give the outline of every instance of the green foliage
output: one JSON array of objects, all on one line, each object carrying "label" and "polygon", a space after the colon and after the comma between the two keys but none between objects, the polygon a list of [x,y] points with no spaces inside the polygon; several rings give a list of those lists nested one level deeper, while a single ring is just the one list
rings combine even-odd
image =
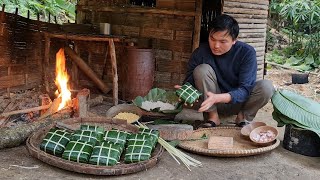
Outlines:
[{"label": "green foliage", "polygon": [[[319,53],[320,45],[320,0],[272,0],[270,6],[271,13],[271,17],[273,21],[277,21],[277,28],[283,33],[287,35],[290,39],[290,43],[287,48],[282,51],[286,58],[292,59],[287,61],[286,65],[298,66],[300,70],[310,70],[319,67],[320,61],[320,51]],[[295,58],[294,60],[292,56]]]},{"label": "green foliage", "polygon": [[40,20],[48,22],[49,18],[49,13],[52,17],[51,18],[51,22],[53,22],[53,16],[57,16],[57,23],[66,23],[67,21],[74,22],[75,20],[75,6],[77,2],[77,0],[0,0],[0,4],[4,4],[6,5],[5,10],[7,12],[14,13],[16,8],[20,9],[19,10],[19,15],[26,17],[29,10],[30,12],[30,18],[32,19],[36,19],[38,13],[40,16]]}]

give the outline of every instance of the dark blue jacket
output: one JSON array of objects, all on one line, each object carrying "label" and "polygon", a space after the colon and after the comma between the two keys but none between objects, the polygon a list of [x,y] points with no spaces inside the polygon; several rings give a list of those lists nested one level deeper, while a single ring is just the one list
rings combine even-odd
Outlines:
[{"label": "dark blue jacket", "polygon": [[251,93],[256,81],[257,66],[256,53],[253,47],[243,42],[237,41],[228,52],[222,55],[217,56],[212,53],[208,43],[201,44],[192,54],[191,58],[188,63],[188,67],[186,75],[184,82],[189,82],[194,85],[195,85],[193,77],[193,71],[198,65],[203,64],[208,64],[212,67],[216,74],[219,87],[222,93],[229,93],[232,99],[230,103],[240,103],[246,101]]}]

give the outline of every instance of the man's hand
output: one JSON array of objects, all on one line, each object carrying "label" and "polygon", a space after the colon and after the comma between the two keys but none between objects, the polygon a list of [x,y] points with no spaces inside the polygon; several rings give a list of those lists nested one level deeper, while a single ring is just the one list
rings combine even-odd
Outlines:
[{"label": "man's hand", "polygon": [[206,93],[207,97],[203,102],[200,107],[198,111],[199,112],[203,112],[207,110],[212,106],[215,104],[220,103],[229,103],[231,100],[231,95],[228,93],[219,94],[215,94],[211,92],[208,92]]},{"label": "man's hand", "polygon": [[182,87],[181,85],[175,85],[174,88],[178,89]]}]

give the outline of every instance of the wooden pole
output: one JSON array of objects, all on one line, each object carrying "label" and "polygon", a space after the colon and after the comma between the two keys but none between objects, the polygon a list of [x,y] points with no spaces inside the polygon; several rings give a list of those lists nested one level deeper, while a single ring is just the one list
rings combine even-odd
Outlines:
[{"label": "wooden pole", "polygon": [[10,112],[2,113],[0,116],[6,117],[11,115],[24,113],[28,113],[33,111],[37,111],[47,109],[52,105],[43,105],[45,106],[40,106],[32,108],[25,109],[21,110],[12,111]]},{"label": "wooden pole", "polygon": [[[74,62],[72,62],[72,76],[73,86],[74,84],[73,88],[76,89],[79,87],[79,76],[78,67],[76,63]],[[80,51],[76,42],[74,42],[74,49],[75,53],[79,54],[80,57]]]},{"label": "wooden pole", "polygon": [[109,51],[110,49],[111,64],[112,68],[113,84],[113,105],[117,105],[118,103],[118,81],[117,66],[116,55],[114,41],[111,39],[109,42],[109,47],[110,45]]},{"label": "wooden pole", "polygon": [[45,45],[44,60],[42,64],[42,70],[44,74],[44,79],[46,92],[49,93],[50,89],[49,88],[49,77],[48,72],[49,67],[50,45],[50,39],[46,34],[45,37]]},{"label": "wooden pole", "polygon": [[65,46],[65,53],[70,57],[73,62],[75,62],[80,69],[96,84],[103,93],[107,93],[112,89],[106,85],[97,75],[85,62],[82,58],[77,55],[76,52],[69,47],[67,46]]},{"label": "wooden pole", "polygon": [[200,41],[201,22],[202,3],[202,0],[201,0],[197,2],[197,6],[196,9],[197,15],[195,17],[194,25],[193,40],[193,44],[192,51],[196,49],[199,45]]}]

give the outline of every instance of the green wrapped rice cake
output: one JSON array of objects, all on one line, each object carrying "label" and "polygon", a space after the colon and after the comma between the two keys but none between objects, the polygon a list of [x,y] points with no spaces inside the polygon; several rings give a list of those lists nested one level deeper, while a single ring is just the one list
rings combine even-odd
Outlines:
[{"label": "green wrapped rice cake", "polygon": [[182,101],[191,105],[197,101],[195,100],[198,100],[202,94],[196,89],[188,82],[182,86],[182,87],[177,90],[176,89],[176,93]]},{"label": "green wrapped rice cake", "polygon": [[119,160],[122,152],[122,148],[120,144],[115,144],[111,142],[104,142],[100,143],[94,147],[89,162],[91,164],[97,165],[112,166],[116,164]]},{"label": "green wrapped rice cake", "polygon": [[103,127],[92,125],[81,125],[80,128],[80,130],[88,130],[93,131],[97,133],[97,139],[98,141],[102,141],[103,139],[103,138],[105,131]]},{"label": "green wrapped rice cake", "polygon": [[70,140],[71,134],[70,134],[64,130],[61,130],[56,128],[52,128],[47,134],[40,145],[40,149],[46,152],[47,153],[57,156],[61,156],[66,146],[69,142]]},{"label": "green wrapped rice cake", "polygon": [[152,144],[153,143],[149,140],[145,140],[138,139],[134,140],[129,140],[127,146],[125,153],[125,160],[124,158],[125,163],[133,163],[143,161],[150,159],[152,150],[153,149]]},{"label": "green wrapped rice cake", "polygon": [[155,147],[158,141],[159,135],[159,131],[151,129],[141,128],[139,128],[139,133],[144,135],[148,135],[152,137],[152,140],[151,140],[153,147]]},{"label": "green wrapped rice cake", "polygon": [[67,145],[64,152],[63,151],[62,158],[63,158],[67,160],[84,163],[87,163],[91,155],[94,145],[92,142],[77,140],[75,141],[71,140]]},{"label": "green wrapped rice cake", "polygon": [[126,142],[127,135],[128,133],[124,131],[121,131],[117,129],[111,129],[113,130],[106,131],[104,138],[105,141],[109,141],[117,144],[121,144],[124,148],[124,146]]},{"label": "green wrapped rice cake", "polygon": [[89,130],[76,130],[73,134],[71,138],[71,140],[75,141],[78,140],[90,142],[94,144],[95,145],[98,140],[98,134],[96,132]]}]

